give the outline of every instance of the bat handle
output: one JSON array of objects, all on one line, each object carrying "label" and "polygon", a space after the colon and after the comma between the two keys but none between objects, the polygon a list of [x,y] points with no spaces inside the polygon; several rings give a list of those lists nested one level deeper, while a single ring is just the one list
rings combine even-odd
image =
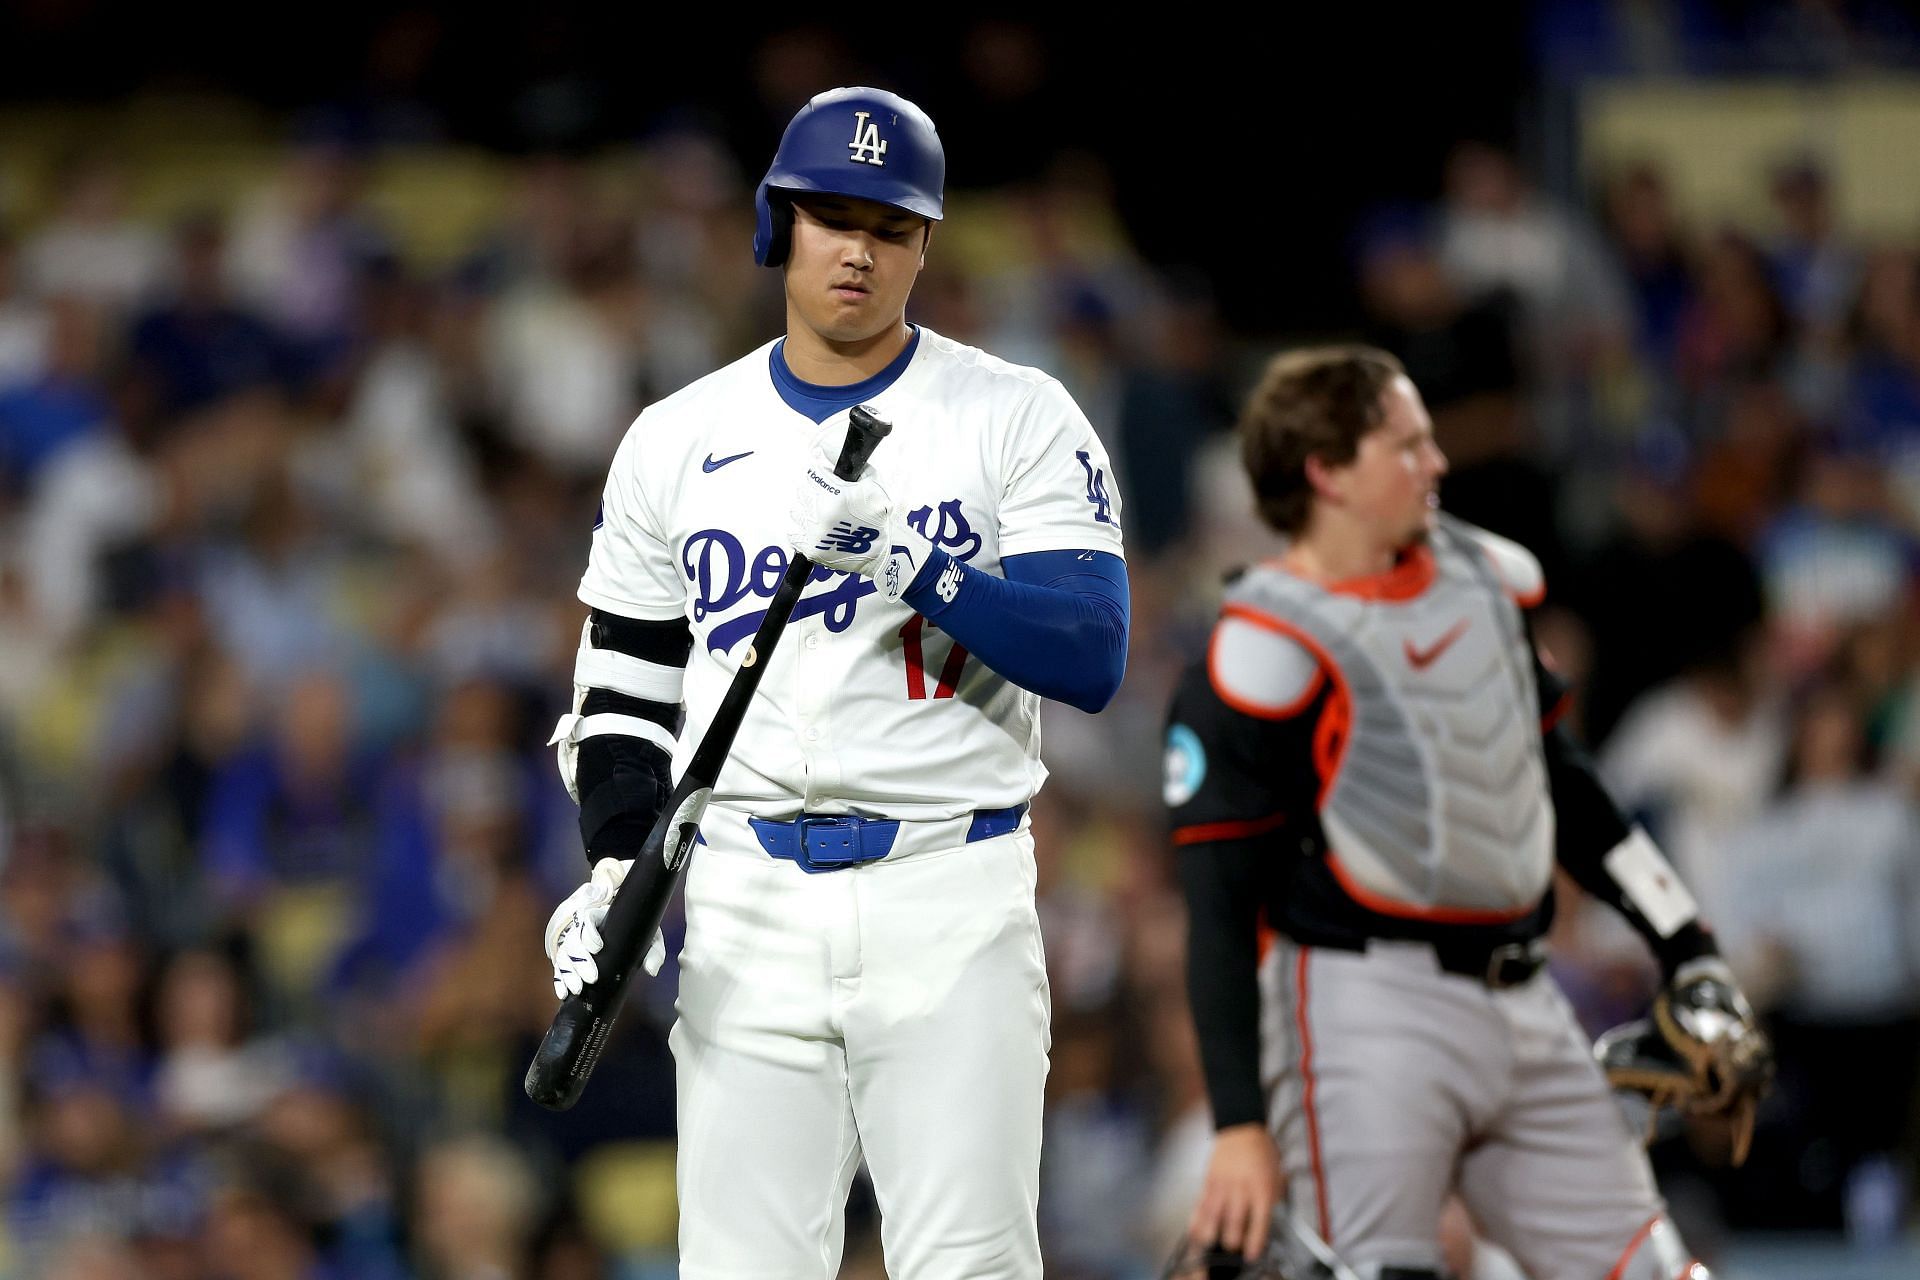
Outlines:
[{"label": "bat handle", "polygon": [[892,424],[878,417],[868,406],[860,405],[852,408],[848,432],[840,455],[834,469],[836,476],[843,480],[852,481],[858,478],[876,448],[893,430]]}]

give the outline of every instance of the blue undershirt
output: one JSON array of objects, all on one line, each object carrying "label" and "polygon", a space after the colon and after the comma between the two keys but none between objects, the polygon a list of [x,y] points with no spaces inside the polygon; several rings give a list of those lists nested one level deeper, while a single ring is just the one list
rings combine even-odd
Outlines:
[{"label": "blue undershirt", "polygon": [[[1124,676],[1130,609],[1125,561],[1106,551],[1066,550],[1018,554],[1003,558],[1004,578],[976,570],[936,547],[902,598],[998,674],[1025,689],[1093,714],[1113,698]],[[951,599],[942,598],[943,578],[956,569],[958,580],[945,583]]]},{"label": "blue undershirt", "polygon": [[911,326],[911,335],[904,349],[878,373],[857,383],[838,386],[824,386],[803,381],[792,372],[784,358],[784,337],[770,350],[769,368],[776,391],[791,408],[817,423],[871,399],[887,389],[902,375],[914,356],[920,336],[918,326]]}]

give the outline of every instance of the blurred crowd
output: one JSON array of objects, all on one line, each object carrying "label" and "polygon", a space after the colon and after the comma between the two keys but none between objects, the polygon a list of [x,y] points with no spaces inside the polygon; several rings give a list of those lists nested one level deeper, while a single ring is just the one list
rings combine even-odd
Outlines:
[{"label": "blurred crowd", "polygon": [[[566,701],[583,607],[574,599],[607,461],[638,409],[779,332],[778,278],[752,265],[749,178],[719,140],[680,129],[606,166],[558,154],[514,160],[508,212],[446,262],[416,262],[365,198],[366,155],[329,141],[295,144],[258,194],[156,224],[129,212],[126,173],[102,151],[68,157],[48,216],[0,232],[0,1274],[59,1280],[582,1280],[672,1275],[671,970],[641,988],[584,1104],[552,1117],[522,1099],[519,1078],[554,1006],[539,927],[588,868],[545,736]],[[1348,243],[1360,328],[1293,337],[1371,340],[1400,354],[1434,411],[1452,510],[1534,546],[1550,572],[1535,635],[1582,692],[1578,716],[1610,783],[1672,853],[1777,1036],[1783,1076],[1745,1171],[1704,1171],[1675,1140],[1655,1148],[1697,1250],[1754,1226],[1845,1230],[1864,1245],[1896,1238],[1909,1211],[1920,1016],[1920,653],[1911,624],[1920,511],[1920,234],[1878,245],[1849,237],[1814,158],[1770,173],[1771,231],[1688,225],[1652,167],[1610,173],[1587,203],[1548,198],[1507,151],[1461,145],[1433,203],[1379,209]],[[1102,717],[1048,708],[1049,783],[1033,813],[1055,1017],[1041,1206],[1051,1276],[1122,1280],[1149,1275],[1184,1223],[1211,1131],[1182,986],[1183,917],[1161,831],[1157,740],[1174,674],[1203,647],[1223,572],[1265,553],[1230,442],[1237,400],[1274,344],[1226,333],[1205,287],[1149,267],[1130,246],[1097,160],[1067,154],[1032,181],[953,197],[909,318],[1061,377],[1104,435],[1125,496],[1135,624],[1126,687]],[[1554,966],[1591,1031],[1639,1013],[1656,977],[1639,941],[1563,884]],[[880,1276],[871,1202],[857,1194],[848,1275]]]}]

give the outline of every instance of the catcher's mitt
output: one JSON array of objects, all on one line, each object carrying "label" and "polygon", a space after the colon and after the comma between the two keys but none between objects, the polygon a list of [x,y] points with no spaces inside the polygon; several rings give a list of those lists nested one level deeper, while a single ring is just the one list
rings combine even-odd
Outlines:
[{"label": "catcher's mitt", "polygon": [[1643,1095],[1649,1103],[1648,1141],[1663,1110],[1670,1108],[1680,1116],[1690,1142],[1704,1160],[1740,1165],[1748,1154],[1758,1104],[1771,1085],[1774,1069],[1773,1051],[1725,963],[1715,956],[1685,963],[1654,999],[1650,1017],[1609,1030],[1595,1043],[1595,1054],[1613,1088]]}]

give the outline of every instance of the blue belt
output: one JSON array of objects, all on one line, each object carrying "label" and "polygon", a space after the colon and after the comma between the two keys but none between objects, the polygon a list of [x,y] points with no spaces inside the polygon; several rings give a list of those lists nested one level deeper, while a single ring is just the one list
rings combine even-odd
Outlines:
[{"label": "blue belt", "polygon": [[[872,819],[853,815],[802,815],[793,821],[773,821],[750,816],[749,824],[766,853],[774,857],[792,861],[809,873],[829,872],[885,858],[893,847],[901,825],[899,820]],[[964,840],[969,844],[1016,831],[1028,806],[1024,803],[1010,808],[975,811]]]}]

